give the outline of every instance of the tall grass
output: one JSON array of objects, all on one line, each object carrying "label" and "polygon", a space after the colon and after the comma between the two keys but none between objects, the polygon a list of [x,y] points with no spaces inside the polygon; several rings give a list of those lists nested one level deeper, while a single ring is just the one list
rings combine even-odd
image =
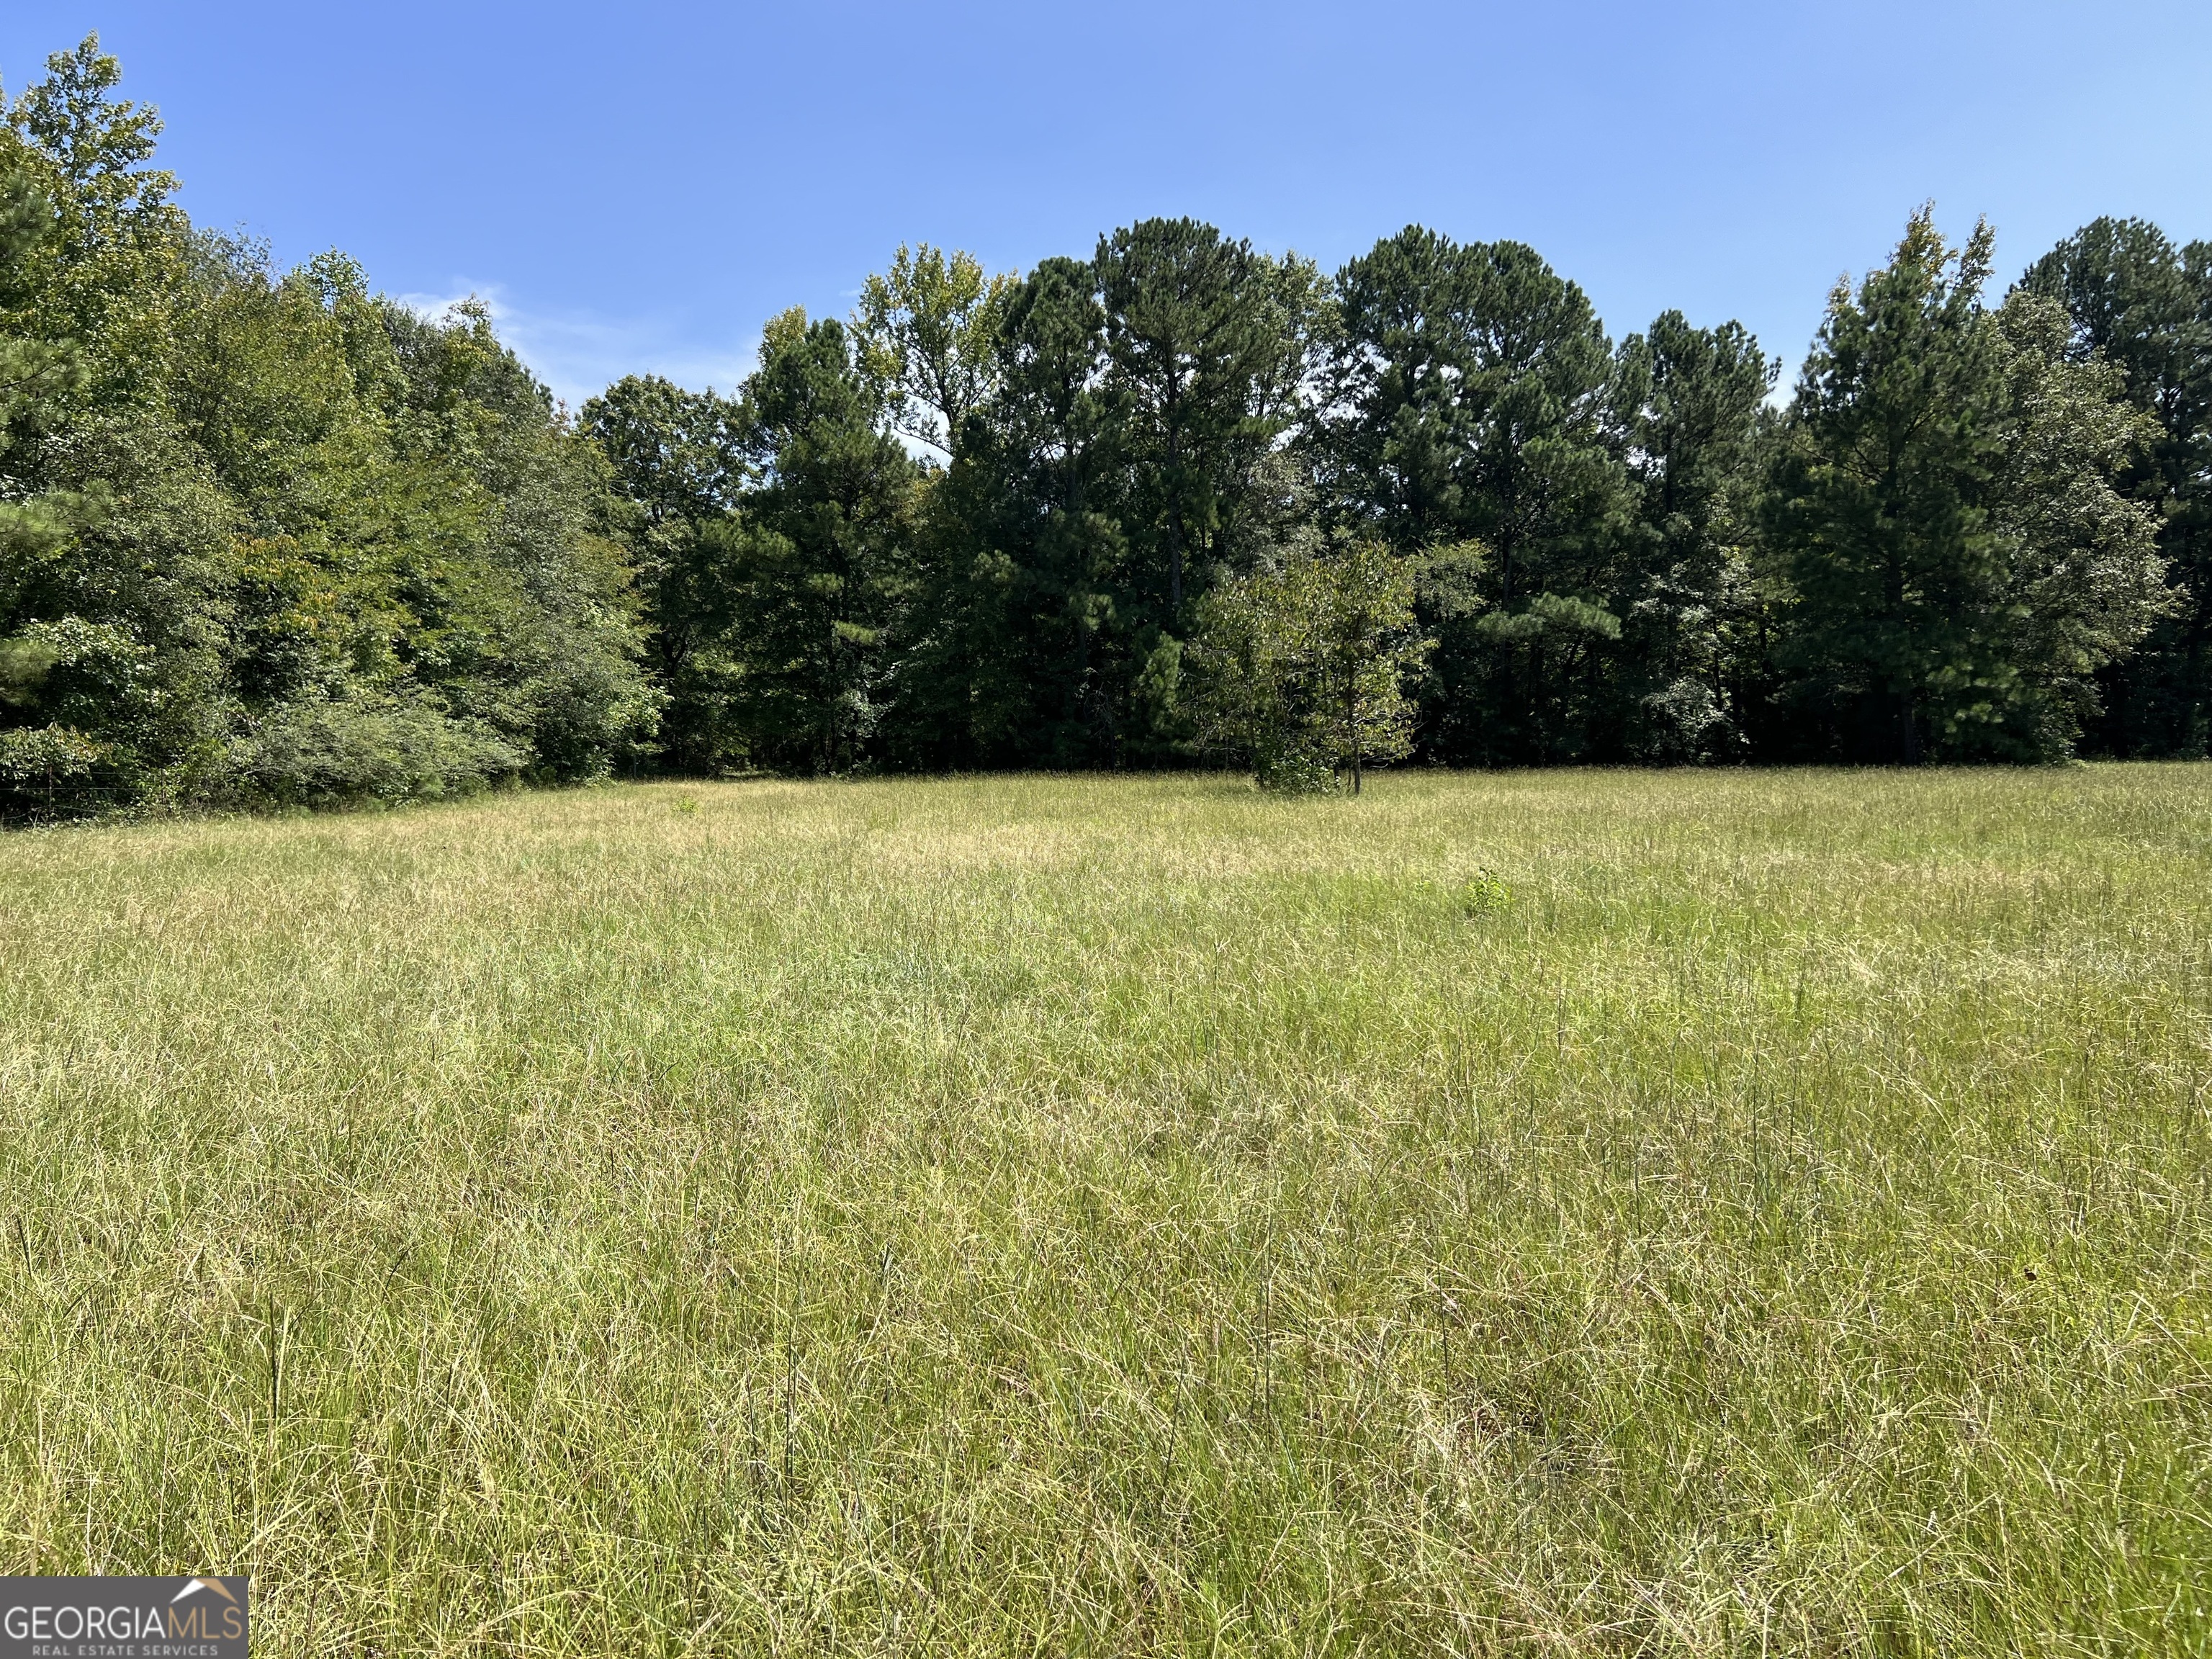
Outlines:
[{"label": "tall grass", "polygon": [[2135,767],[2031,773],[1389,775],[1359,800],[1273,801],[1222,779],[1051,779],[618,788],[376,816],[39,831],[0,844],[0,1572],[251,1571],[260,1653],[2092,1653],[2212,1651],[2212,769]]}]

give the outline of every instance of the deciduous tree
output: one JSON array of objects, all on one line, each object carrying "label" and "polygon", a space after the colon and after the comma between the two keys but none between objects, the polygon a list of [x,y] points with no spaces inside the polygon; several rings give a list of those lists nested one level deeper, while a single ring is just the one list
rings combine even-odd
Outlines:
[{"label": "deciduous tree", "polygon": [[900,246],[888,271],[867,277],[853,320],[854,347],[863,373],[877,388],[895,431],[950,459],[957,453],[964,424],[996,390],[998,327],[1018,279],[1008,274],[987,274],[977,258],[963,251],[947,254],[926,243],[913,250]]},{"label": "deciduous tree", "polygon": [[1197,662],[1206,738],[1250,761],[1262,786],[1296,790],[1348,773],[1353,793],[1360,793],[1365,764],[1411,753],[1414,708],[1405,690],[1432,646],[1417,632],[1413,562],[1368,538],[1296,557],[1278,567],[1222,583],[1201,603]]}]

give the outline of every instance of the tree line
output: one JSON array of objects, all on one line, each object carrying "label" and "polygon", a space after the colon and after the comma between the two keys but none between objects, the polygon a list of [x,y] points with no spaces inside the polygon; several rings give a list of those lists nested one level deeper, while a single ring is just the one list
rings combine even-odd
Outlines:
[{"label": "tree line", "polygon": [[158,121],[117,94],[118,70],[90,38],[9,104],[0,135],[0,813],[421,798],[501,781],[633,775],[1242,764],[1282,787],[1326,787],[1379,760],[1468,765],[1982,761],[2203,755],[2212,696],[2212,250],[2134,220],[2098,220],[2035,262],[1994,302],[1989,229],[1952,246],[1923,210],[1882,267],[1837,288],[1790,396],[1777,398],[1778,363],[1736,323],[1701,329],[1673,311],[1616,343],[1582,291],[1526,246],[1406,228],[1332,274],[1188,220],[1147,220],[1021,274],[990,274],[968,254],[903,247],[843,320],[787,311],[766,325],[753,373],[727,396],[633,375],[568,414],[469,306],[432,321],[383,296],[340,254],[279,273],[258,246],[193,227],[152,158]]}]

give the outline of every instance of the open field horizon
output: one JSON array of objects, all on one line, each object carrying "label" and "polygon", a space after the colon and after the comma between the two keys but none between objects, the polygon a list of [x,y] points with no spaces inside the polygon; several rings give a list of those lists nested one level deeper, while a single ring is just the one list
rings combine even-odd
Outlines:
[{"label": "open field horizon", "polygon": [[344,817],[149,821],[0,836],[0,1573],[250,1571],[264,1653],[2207,1652],[2212,1530],[2212,766],[2126,764],[2044,770],[1383,773],[1359,799],[1279,800],[1212,775],[624,785]]}]

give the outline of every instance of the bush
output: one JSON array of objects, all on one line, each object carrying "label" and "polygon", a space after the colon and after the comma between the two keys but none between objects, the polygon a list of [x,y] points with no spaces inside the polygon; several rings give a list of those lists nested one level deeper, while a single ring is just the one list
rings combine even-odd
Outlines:
[{"label": "bush", "polygon": [[422,700],[389,697],[319,700],[283,704],[264,714],[230,745],[229,757],[238,792],[246,801],[322,806],[362,799],[422,799],[471,793],[521,773],[530,758],[478,721],[454,719]]},{"label": "bush", "polygon": [[1499,878],[1487,870],[1479,870],[1462,890],[1461,902],[1465,913],[1471,918],[1502,910],[1511,903],[1510,888]]},{"label": "bush", "polygon": [[58,810],[67,811],[114,769],[114,757],[110,748],[68,726],[52,726],[0,730],[0,816],[47,816]]},{"label": "bush", "polygon": [[1287,745],[1261,751],[1255,761],[1255,777],[1259,787],[1270,792],[1294,795],[1312,795],[1339,793],[1342,787],[1341,776],[1328,757],[1310,749]]}]

